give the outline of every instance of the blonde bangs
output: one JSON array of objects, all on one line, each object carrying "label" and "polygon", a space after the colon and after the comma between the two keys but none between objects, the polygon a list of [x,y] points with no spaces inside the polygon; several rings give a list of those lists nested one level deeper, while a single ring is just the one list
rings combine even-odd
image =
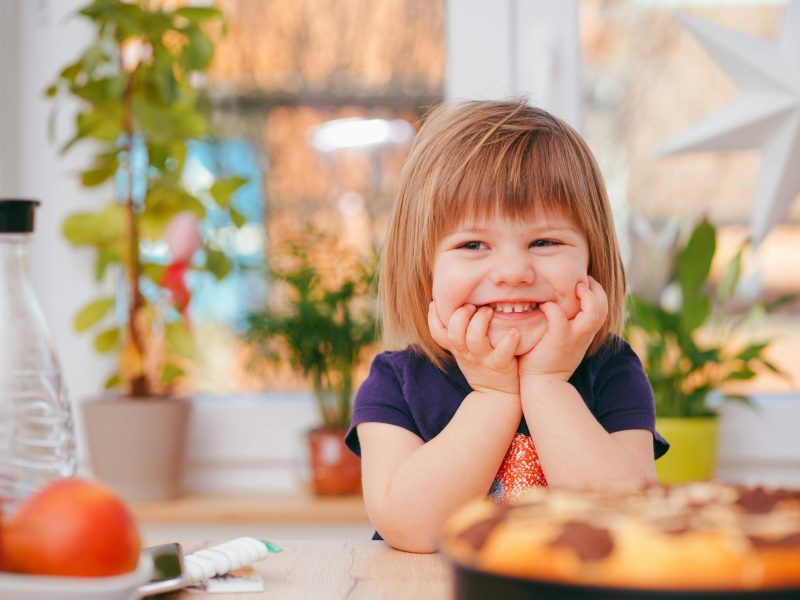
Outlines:
[{"label": "blonde bangs", "polygon": [[557,139],[544,136],[535,132],[526,131],[498,140],[488,140],[461,164],[453,165],[443,162],[440,166],[441,182],[433,202],[432,223],[432,237],[439,240],[465,221],[482,221],[500,216],[515,220],[524,220],[539,212],[562,212],[584,227],[580,198],[586,197],[586,189],[564,169],[559,167],[559,162],[576,158],[565,156],[562,148],[558,148]]}]

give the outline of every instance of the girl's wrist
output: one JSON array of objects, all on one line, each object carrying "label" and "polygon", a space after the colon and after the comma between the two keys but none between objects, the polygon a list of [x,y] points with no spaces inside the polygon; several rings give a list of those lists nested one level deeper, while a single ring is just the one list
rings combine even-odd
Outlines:
[{"label": "girl's wrist", "polygon": [[525,392],[525,396],[531,395],[540,396],[547,393],[555,388],[561,387],[564,385],[570,385],[568,381],[572,373],[563,372],[521,375],[520,380],[520,390]]},{"label": "girl's wrist", "polygon": [[506,391],[490,388],[473,388],[473,392],[469,395],[484,402],[490,402],[494,404],[502,404],[514,406],[521,406],[521,398],[519,392],[514,392]]}]

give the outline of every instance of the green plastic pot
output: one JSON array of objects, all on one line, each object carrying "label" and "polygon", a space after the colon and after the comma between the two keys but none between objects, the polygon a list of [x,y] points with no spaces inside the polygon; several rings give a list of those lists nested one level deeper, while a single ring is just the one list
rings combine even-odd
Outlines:
[{"label": "green plastic pot", "polygon": [[705,481],[711,479],[715,467],[718,443],[719,422],[717,416],[688,418],[670,417],[658,417],[656,423],[656,427],[660,434],[670,442],[670,449],[664,456],[656,461],[656,469],[659,480],[664,484],[674,484],[692,481]]}]

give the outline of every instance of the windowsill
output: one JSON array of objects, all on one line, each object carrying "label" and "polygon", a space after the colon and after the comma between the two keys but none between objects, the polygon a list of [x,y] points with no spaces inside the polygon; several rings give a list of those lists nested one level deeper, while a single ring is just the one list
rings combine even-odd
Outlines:
[{"label": "windowsill", "polygon": [[131,507],[137,520],[144,523],[241,523],[264,522],[295,523],[367,523],[368,519],[361,495],[333,497],[320,497],[307,493],[279,493],[223,494],[191,493],[172,500],[131,503]]}]

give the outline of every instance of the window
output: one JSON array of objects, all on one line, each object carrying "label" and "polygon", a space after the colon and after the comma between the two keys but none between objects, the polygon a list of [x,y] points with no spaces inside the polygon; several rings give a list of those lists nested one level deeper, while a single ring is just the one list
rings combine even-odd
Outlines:
[{"label": "window", "polygon": [[[721,269],[748,234],[761,158],[761,151],[685,153],[661,158],[655,152],[694,124],[733,100],[739,93],[723,69],[706,52],[698,41],[676,18],[676,10],[685,11],[714,24],[768,40],[778,37],[786,6],[782,2],[750,1],[737,2],[708,0],[694,2],[623,0],[580,0],[580,16],[586,108],[586,135],[600,162],[617,216],[623,215],[617,230],[623,233],[623,245],[631,246],[635,241],[624,238],[634,218],[646,218],[658,233],[675,216],[689,218],[705,214],[720,228],[718,260],[714,268]],[[771,231],[756,256],[762,268],[763,298],[768,299],[800,291],[800,273],[794,265],[800,264],[800,202],[795,201],[785,222]],[[767,320],[758,334],[776,339],[769,356],[787,371],[797,370],[792,358],[800,352],[800,322],[797,302]],[[786,390],[786,382],[778,377],[763,376],[752,382],[761,389]]]},{"label": "window", "polygon": [[[380,245],[397,177],[419,118],[426,109],[442,99],[444,68],[443,0],[345,0],[337,3],[311,0],[225,0],[218,3],[227,16],[229,33],[220,43],[206,85],[212,97],[219,129],[228,136],[221,148],[196,148],[191,159],[198,178],[213,176],[215,163],[225,170],[244,163],[261,184],[236,193],[250,224],[230,244],[244,266],[262,262],[287,234],[311,222],[323,231],[336,232],[341,241],[364,253]],[[192,312],[203,355],[190,387],[205,393],[256,392],[266,387],[288,389],[304,386],[288,369],[278,370],[267,378],[250,373],[246,351],[236,336],[236,323],[242,312],[263,301],[267,292],[262,271],[253,278],[243,267],[219,283],[197,280]],[[260,241],[264,255],[254,249]]]}]

